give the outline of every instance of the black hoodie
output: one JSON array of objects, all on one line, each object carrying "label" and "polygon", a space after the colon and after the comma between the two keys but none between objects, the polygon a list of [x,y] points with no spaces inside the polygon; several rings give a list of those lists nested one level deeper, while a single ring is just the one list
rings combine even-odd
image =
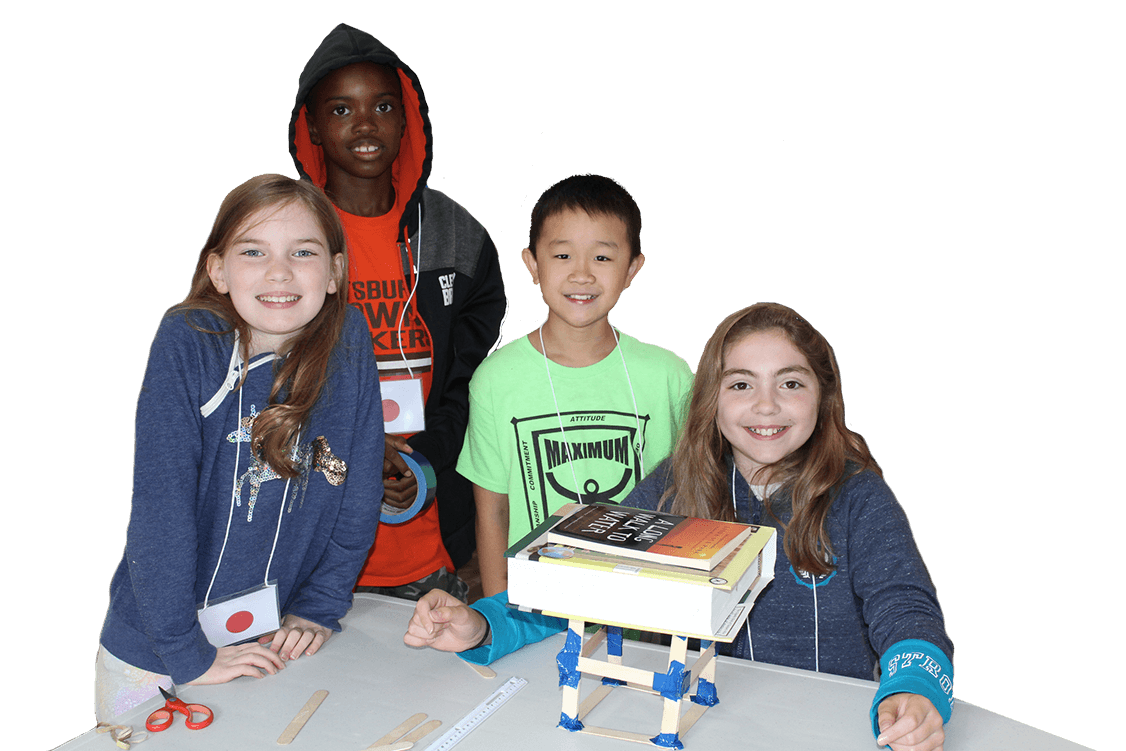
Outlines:
[{"label": "black hoodie", "polygon": [[[398,237],[407,236],[420,264],[416,306],[430,332],[433,359],[431,389],[425,406],[426,430],[409,438],[409,445],[428,459],[438,474],[438,499],[442,536],[456,567],[464,563],[474,551],[472,488],[453,470],[462,445],[468,421],[468,386],[474,371],[497,342],[506,304],[497,252],[486,230],[463,208],[443,194],[425,187],[432,165],[432,132],[425,97],[417,75],[383,44],[366,33],[341,23],[323,41],[303,69],[289,128],[290,151],[301,177],[323,188],[326,180],[322,148],[311,143],[305,120],[305,102],[315,85],[331,71],[358,62],[373,62],[398,69],[406,118],[399,154],[392,169],[397,194],[410,196],[393,210],[400,211]],[[422,226],[421,247],[419,240],[420,215]]]}]

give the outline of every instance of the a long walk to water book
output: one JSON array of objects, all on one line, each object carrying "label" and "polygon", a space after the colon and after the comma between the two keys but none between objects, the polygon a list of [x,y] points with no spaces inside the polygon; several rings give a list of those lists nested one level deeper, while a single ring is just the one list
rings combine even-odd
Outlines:
[{"label": "a long walk to water book", "polygon": [[776,556],[776,534],[773,528],[740,524],[746,531],[742,541],[710,571],[667,565],[549,542],[549,529],[585,507],[572,505],[563,507],[507,551],[510,603],[519,609],[594,622],[724,641],[732,640],[758,594],[773,579]]},{"label": "a long walk to water book", "polygon": [[554,525],[548,532],[549,541],[636,559],[709,571],[750,535],[750,526],[742,524],[681,516],[667,513],[606,504],[585,505]]}]

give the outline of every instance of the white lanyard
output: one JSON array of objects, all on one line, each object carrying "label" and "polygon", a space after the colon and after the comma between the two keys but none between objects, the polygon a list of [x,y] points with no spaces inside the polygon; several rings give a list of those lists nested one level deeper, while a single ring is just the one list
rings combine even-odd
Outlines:
[{"label": "white lanyard", "polygon": [[[543,324],[538,329],[540,348],[543,357],[549,385],[551,391],[566,454],[575,486],[577,498],[580,504],[584,503],[574,466],[575,457],[571,455],[570,444],[567,440],[559,406],[551,375],[551,370],[542,334]],[[625,373],[633,404],[639,445],[639,470],[638,483],[644,478],[644,435],[641,428],[639,412],[633,387],[620,342],[616,329],[611,327]]]}]

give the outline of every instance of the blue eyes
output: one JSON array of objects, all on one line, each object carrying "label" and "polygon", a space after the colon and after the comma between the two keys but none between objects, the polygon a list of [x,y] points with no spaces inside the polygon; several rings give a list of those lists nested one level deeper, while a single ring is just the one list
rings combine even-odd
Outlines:
[{"label": "blue eyes", "polygon": [[[239,252],[239,255],[256,258],[265,257],[265,253],[259,249],[255,248],[248,248]],[[318,255],[317,251],[310,249],[300,249],[293,252],[293,257],[303,258],[314,257]]]}]

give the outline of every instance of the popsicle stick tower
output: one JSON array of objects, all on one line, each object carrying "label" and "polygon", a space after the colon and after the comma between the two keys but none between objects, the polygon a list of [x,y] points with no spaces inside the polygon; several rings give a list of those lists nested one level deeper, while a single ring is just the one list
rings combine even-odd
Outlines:
[{"label": "popsicle stick tower", "polygon": [[[683,749],[684,745],[680,739],[707,710],[719,702],[715,681],[716,641],[701,641],[701,651],[691,667],[687,666],[687,636],[672,635],[667,670],[663,673],[627,666],[622,663],[622,628],[615,626],[602,626],[584,640],[587,620],[571,619],[563,649],[558,654],[557,661],[562,691],[562,710],[559,726],[574,732],[581,732],[649,744],[666,748]],[[582,721],[610,692],[619,687],[663,696],[663,708],[660,730],[656,736],[587,725]],[[580,695],[580,681],[584,673],[602,678],[602,684],[582,702]],[[604,660],[593,657],[604,643],[606,647]],[[687,710],[682,712],[687,699]],[[695,693],[689,692],[695,684]]]},{"label": "popsicle stick tower", "polygon": [[[509,603],[521,609],[568,619],[567,637],[557,659],[562,698],[560,726],[574,732],[583,732],[682,750],[681,738],[708,708],[718,703],[715,679],[717,641],[730,642],[737,636],[757,595],[773,580],[776,557],[776,531],[766,527],[684,517],[658,512],[596,505],[562,507],[507,551]],[[660,729],[656,736],[587,725],[584,718],[617,687],[661,696],[664,701]],[[671,645],[666,669],[660,673],[623,664],[623,627],[670,635]],[[583,701],[579,692],[583,674],[601,678],[601,684]],[[701,651],[690,667],[687,663],[687,639],[700,638]],[[587,627],[591,624],[601,624],[583,643]],[[573,543],[573,536],[603,539]],[[673,552],[655,553],[658,543]],[[564,543],[552,536],[563,533]]]}]

